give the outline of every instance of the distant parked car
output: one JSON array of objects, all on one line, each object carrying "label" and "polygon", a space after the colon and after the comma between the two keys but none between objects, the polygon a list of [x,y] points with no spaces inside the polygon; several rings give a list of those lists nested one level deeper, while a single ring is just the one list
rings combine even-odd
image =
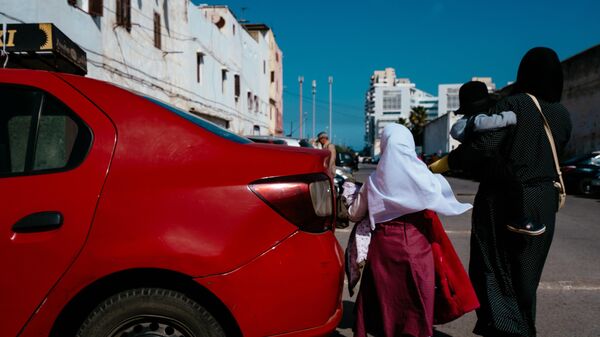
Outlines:
[{"label": "distant parked car", "polygon": [[287,144],[284,140],[280,139],[270,136],[244,136],[253,142],[258,143],[274,144],[283,145],[287,145]]},{"label": "distant parked car", "polygon": [[598,173],[595,178],[592,179],[591,184],[591,188],[593,193],[600,193],[600,173]]},{"label": "distant parked car", "polygon": [[580,156],[575,157],[565,161],[561,165],[561,170],[566,187],[568,192],[587,195],[593,193],[592,184],[592,180],[596,178],[600,172],[600,151],[594,151]]},{"label": "distant parked car", "polygon": [[373,156],[371,160],[371,163],[374,164],[378,164],[381,156],[380,155],[380,154]]},{"label": "distant parked car", "polygon": [[248,135],[244,136],[254,142],[261,143],[267,143],[285,145],[297,147],[312,147],[309,142],[304,139],[298,139],[289,137],[275,136],[267,136],[263,135],[259,136],[252,135]]},{"label": "distant parked car", "polygon": [[43,71],[0,69],[0,248],[2,337],[73,336],[97,337],[186,336],[222,337],[227,336],[329,336],[342,319],[343,252],[334,234],[335,191],[326,166],[328,154],[322,150],[256,144],[191,113],[107,83],[83,77]]},{"label": "distant parked car", "polygon": [[335,160],[336,167],[344,167],[349,168],[354,171],[358,170],[358,160],[354,157],[352,153],[348,152],[338,152],[336,155],[336,162]]}]

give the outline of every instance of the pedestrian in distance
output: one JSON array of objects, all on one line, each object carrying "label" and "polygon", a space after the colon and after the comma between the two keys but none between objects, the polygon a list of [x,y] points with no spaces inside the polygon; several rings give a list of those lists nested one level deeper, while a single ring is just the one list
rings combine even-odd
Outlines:
[{"label": "pedestrian in distance", "polygon": [[329,171],[331,175],[335,177],[336,166],[335,164],[336,154],[336,150],[335,145],[330,142],[328,134],[325,132],[320,132],[317,137],[317,140],[319,144],[320,144],[322,149],[327,150],[331,153],[331,155],[329,161]]},{"label": "pedestrian in distance", "polygon": [[[562,192],[556,188],[561,173],[557,170],[557,152],[561,153],[569,139],[572,127],[569,112],[560,102],[563,84],[563,78],[561,64],[556,53],[549,48],[537,47],[528,51],[521,60],[512,93],[494,106],[492,112],[513,111],[518,119],[516,125],[503,129],[477,134],[469,144],[462,144],[450,153],[448,162],[451,169],[457,168],[478,173],[481,181],[475,200],[472,219],[471,243],[469,273],[481,305],[477,313],[477,321],[474,331],[477,335],[499,337],[533,337],[537,335],[535,322],[536,314],[536,293],[555,230],[555,218]],[[523,230],[511,225],[523,218],[532,226]]]},{"label": "pedestrian in distance", "polygon": [[438,174],[433,174],[417,156],[413,136],[407,128],[399,124],[391,124],[384,127],[381,144],[382,154],[378,166],[362,187],[349,209],[350,220],[357,222],[368,216],[372,232],[365,265],[355,307],[356,319],[354,330],[355,336],[364,337],[367,333],[377,336],[403,336],[426,337],[433,335],[435,277],[432,247],[427,233],[431,224],[431,218],[436,212],[446,215],[458,215],[470,209],[471,205],[458,202],[445,178]]}]

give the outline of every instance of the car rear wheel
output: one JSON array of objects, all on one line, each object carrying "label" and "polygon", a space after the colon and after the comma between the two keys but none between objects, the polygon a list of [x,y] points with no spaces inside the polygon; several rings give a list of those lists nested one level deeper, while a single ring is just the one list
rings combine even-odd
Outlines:
[{"label": "car rear wheel", "polygon": [[107,299],[94,309],[79,329],[76,337],[206,337],[224,337],[225,333],[214,317],[204,308],[184,294],[171,290],[156,288],[139,288],[121,292]]},{"label": "car rear wheel", "polygon": [[578,190],[579,188],[579,193],[583,195],[590,195],[592,192],[591,179],[582,179],[579,183]]}]

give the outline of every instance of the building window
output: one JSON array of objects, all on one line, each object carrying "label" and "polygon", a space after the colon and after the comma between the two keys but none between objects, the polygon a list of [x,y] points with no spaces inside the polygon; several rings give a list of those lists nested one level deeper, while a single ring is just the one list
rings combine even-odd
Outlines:
[{"label": "building window", "polygon": [[99,17],[103,15],[103,0],[89,0],[89,11],[90,15]]},{"label": "building window", "polygon": [[237,34],[236,33],[236,27],[234,23],[232,26],[233,35]]},{"label": "building window", "polygon": [[279,53],[277,53],[275,54],[276,58],[276,61],[279,62]]},{"label": "building window", "polygon": [[267,61],[263,60],[263,74],[266,74],[266,62]]},{"label": "building window", "polygon": [[202,83],[202,68],[204,61],[204,54],[200,52],[197,52],[197,83]]},{"label": "building window", "polygon": [[154,46],[159,49],[161,49],[161,18],[159,13],[154,12]]},{"label": "building window", "polygon": [[103,0],[67,0],[68,4],[72,6],[76,7],[84,11],[87,11],[90,15],[95,16],[103,16]]},{"label": "building window", "polygon": [[259,110],[259,101],[257,95],[254,95],[255,113],[256,112],[260,111]]},{"label": "building window", "polygon": [[236,101],[238,98],[239,100],[240,92],[240,76],[236,74],[235,76],[234,74],[234,93]]},{"label": "building window", "polygon": [[222,30],[226,23],[224,18],[221,16],[214,14],[211,18],[213,23],[220,29],[218,30]]},{"label": "building window", "polygon": [[129,33],[131,30],[131,0],[116,0],[116,22],[117,26],[123,26]]},{"label": "building window", "polygon": [[249,91],[247,94],[247,104],[248,112],[251,112],[252,110],[253,103],[252,100],[252,93]]},{"label": "building window", "polygon": [[222,93],[225,94],[226,83],[227,79],[227,69],[222,69]]},{"label": "building window", "polygon": [[271,71],[270,79],[271,83],[274,83],[275,81],[275,72],[273,71]]},{"label": "building window", "polygon": [[401,110],[402,108],[401,100],[402,96],[400,91],[396,91],[386,90],[383,93],[383,110]]}]

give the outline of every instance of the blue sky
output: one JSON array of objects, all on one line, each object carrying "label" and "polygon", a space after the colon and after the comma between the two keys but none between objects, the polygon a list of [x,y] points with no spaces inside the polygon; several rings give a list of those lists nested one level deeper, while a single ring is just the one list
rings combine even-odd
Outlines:
[{"label": "blue sky", "polygon": [[291,121],[296,137],[299,117],[298,76],[304,76],[303,97],[303,110],[308,112],[308,136],[312,134],[312,98],[309,85],[313,79],[317,81],[316,131],[324,129],[329,119],[329,96],[327,78],[333,75],[333,135],[336,143],[344,143],[358,149],[364,146],[364,99],[372,71],[393,67],[399,77],[407,77],[421,89],[437,96],[437,84],[466,82],[474,76],[491,76],[499,88],[514,80],[520,59],[528,49],[537,46],[545,46],[555,49],[562,60],[600,43],[600,0],[479,1],[381,0],[360,1],[350,0],[313,0],[295,1],[273,0],[234,0],[215,3],[194,0],[194,2],[229,6],[239,19],[245,19],[255,23],[264,23],[272,28],[283,53],[284,77],[284,131],[289,134]]}]

